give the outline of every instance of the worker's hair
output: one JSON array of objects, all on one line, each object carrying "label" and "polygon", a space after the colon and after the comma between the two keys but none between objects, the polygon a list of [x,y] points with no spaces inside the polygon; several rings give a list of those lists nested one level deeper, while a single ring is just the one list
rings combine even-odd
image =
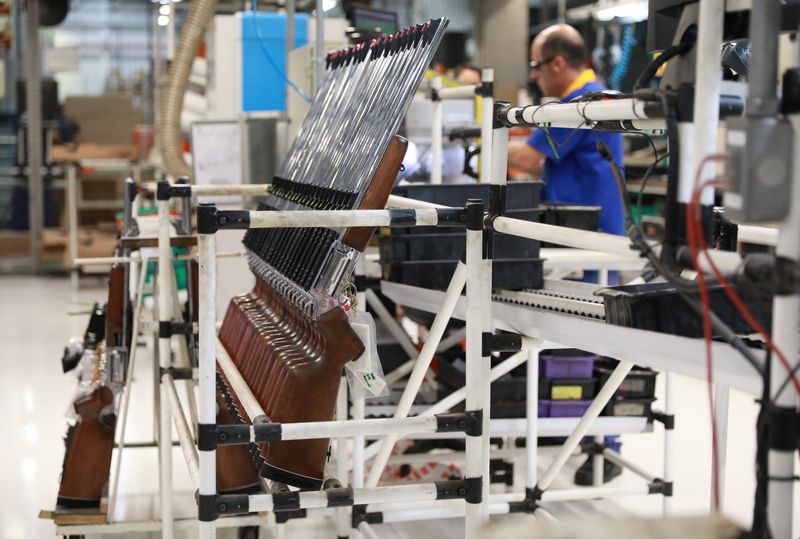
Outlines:
[{"label": "worker's hair", "polygon": [[542,43],[542,55],[543,59],[548,59],[557,56],[562,56],[571,67],[578,69],[585,68],[588,58],[584,41],[578,36],[578,40],[571,36],[558,31],[554,31],[549,34]]}]

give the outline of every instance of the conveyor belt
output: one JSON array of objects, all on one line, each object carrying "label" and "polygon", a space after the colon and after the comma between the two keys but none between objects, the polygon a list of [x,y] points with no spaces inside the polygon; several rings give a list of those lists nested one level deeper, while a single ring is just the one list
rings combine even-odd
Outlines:
[{"label": "conveyor belt", "polygon": [[520,291],[497,290],[492,296],[493,300],[576,316],[600,320],[605,320],[605,311],[603,301],[595,296],[559,290],[537,289],[528,289]]}]

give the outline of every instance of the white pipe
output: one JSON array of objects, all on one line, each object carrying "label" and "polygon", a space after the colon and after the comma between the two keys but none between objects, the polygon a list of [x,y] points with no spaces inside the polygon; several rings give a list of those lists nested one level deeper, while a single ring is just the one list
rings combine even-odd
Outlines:
[{"label": "white pipe", "polygon": [[610,461],[616,464],[622,468],[627,469],[644,479],[649,483],[655,481],[656,477],[636,464],[624,458],[618,453],[606,447],[603,452],[603,456]]},{"label": "white pipe", "polygon": [[[663,480],[667,483],[673,482],[674,478],[674,466],[675,450],[674,429],[664,429],[664,453]],[[675,404],[677,396],[675,385],[676,381],[676,375],[667,371],[664,376],[665,380],[665,391],[664,412],[667,417],[674,417],[675,408]],[[664,496],[662,501],[663,511],[663,517],[668,517],[672,515],[673,509],[672,496]]]},{"label": "white pipe", "polygon": [[[791,369],[799,362],[797,351],[800,347],[800,338],[797,329],[800,324],[800,296],[796,295],[776,296],[773,302],[773,321],[772,336],[774,343],[785,355]],[[798,536],[793,532],[794,500],[794,481],[770,481],[768,488],[768,523],[775,539],[781,539]],[[794,261],[800,260],[800,163],[796,158],[793,162],[793,177],[788,215],[780,225],[776,247],[776,255],[788,258]],[[771,367],[770,393],[776,406],[791,408],[797,407],[798,398],[791,382],[783,393],[776,395],[788,373],[780,362],[776,354],[772,354]],[[768,455],[768,475],[772,477],[790,477],[794,475],[794,451],[781,451],[770,449]],[[794,132],[794,153],[800,152],[800,115],[795,114],[789,116]]]},{"label": "white pipe", "polygon": [[359,525],[359,531],[361,531],[367,539],[380,539],[379,535],[375,531],[367,522],[361,522]]},{"label": "white pipe", "polygon": [[[431,184],[442,184],[442,153],[443,107],[442,102],[435,98],[432,103],[431,138],[432,168],[431,166]],[[437,92],[442,89],[442,83],[441,76],[436,76],[431,81],[431,87],[432,91]]]},{"label": "white pipe", "polygon": [[[199,404],[198,417],[201,424],[216,424],[215,370],[216,358],[216,290],[216,235],[198,234],[199,262]],[[204,495],[216,495],[216,450],[201,450],[198,455],[199,459],[199,494]],[[214,522],[201,522],[199,526],[199,536],[205,538],[212,538],[216,535]]]},{"label": "white pipe", "polygon": [[408,198],[395,195],[390,195],[386,207],[388,208],[411,209],[428,209],[445,208],[452,209],[452,207],[437,204]]},{"label": "white pipe", "polygon": [[[693,157],[691,161],[691,177],[686,180],[694,188],[696,172],[703,158],[717,151],[717,134],[719,123],[719,108],[722,77],[719,72],[719,53],[723,40],[723,21],[725,13],[725,0],[705,0],[699,4],[697,41],[695,47],[696,54],[695,77],[694,111],[693,126],[695,144]],[[702,204],[711,206],[714,202],[714,189],[706,189],[701,197]],[[701,182],[715,176],[715,165],[708,164],[699,178]],[[683,183],[684,177],[679,181]]]},{"label": "white pipe", "polygon": [[193,444],[193,440],[183,409],[179,400],[172,376],[165,373],[162,377],[162,383],[166,388],[172,411],[172,416],[178,435],[180,446],[184,456],[191,481],[193,490],[197,488],[199,480],[199,465],[197,451]]},{"label": "white pipe", "polygon": [[521,107],[511,107],[507,112],[506,118],[509,123],[516,125],[523,123],[535,125],[550,124],[553,128],[560,124],[579,125],[587,122],[604,121],[639,120],[649,120],[645,112],[646,102],[636,99],[620,99],[603,101],[554,104],[522,107],[522,123],[517,118],[517,113]]},{"label": "white pipe", "polygon": [[547,490],[566,461],[585,435],[589,427],[605,407],[633,366],[631,362],[620,361],[578,423],[575,429],[565,442],[539,482],[539,489]]},{"label": "white pipe", "polygon": [[471,99],[475,98],[477,89],[480,88],[476,85],[461,85],[463,86],[440,88],[438,90],[438,95],[441,100],[462,99]]},{"label": "white pipe", "polygon": [[[490,456],[490,435],[491,401],[490,384],[491,352],[485,355],[481,349],[480,376],[481,404],[480,408],[483,410],[482,433],[480,437],[481,449],[482,476],[481,521],[485,525],[489,520]],[[480,321],[482,333],[492,334],[492,258],[487,258],[480,261],[481,267],[481,285],[479,289],[480,307],[477,313],[480,317]],[[529,344],[532,339],[528,338],[524,344]],[[483,232],[481,231],[480,236],[483,240]]]},{"label": "white pipe", "polygon": [[[364,454],[365,438],[363,434],[353,436],[353,478],[352,483],[354,488],[361,488],[365,486],[365,463]],[[354,421],[363,420],[365,415],[365,402],[364,398],[352,393],[352,407],[351,411]],[[377,467],[373,467],[371,471],[375,471]],[[376,471],[382,472],[382,465],[381,469]],[[375,484],[378,483],[376,478]]]},{"label": "white pipe", "polygon": [[[466,392],[466,388],[463,387],[450,394],[420,413],[420,416],[427,416],[445,412],[465,399]],[[490,383],[495,381],[523,363],[527,360],[527,352],[518,352],[492,368],[488,377]]]},{"label": "white pipe", "polygon": [[219,339],[215,335],[216,349],[216,360],[222,369],[228,382],[242,405],[245,413],[252,423],[257,418],[266,417],[266,415],[257,399],[244,379],[225,348]]},{"label": "white pipe", "polygon": [[505,217],[498,217],[493,221],[494,230],[501,233],[539,240],[566,246],[615,254],[626,257],[639,258],[639,253],[631,248],[630,240],[626,237],[597,232],[586,231]]},{"label": "white pipe", "polygon": [[689,122],[678,122],[678,136],[680,141],[679,150],[679,178],[677,198],[679,202],[686,204],[691,200],[696,169],[694,166],[695,161],[695,146],[696,142],[694,138],[695,132],[693,128],[693,124]]},{"label": "white pipe", "polygon": [[[127,264],[137,260],[143,260],[147,262],[159,263],[157,259],[152,260],[148,257],[135,258],[133,257],[90,257],[88,258],[79,258],[74,260],[73,263],[76,266],[101,266],[119,264]],[[198,259],[196,253],[188,253],[172,257],[175,260],[185,261]],[[231,258],[243,256],[243,252],[223,252],[217,254],[217,258]]]},{"label": "white pipe", "polygon": [[189,185],[192,196],[217,195],[232,195],[251,196],[255,197],[268,195],[270,184],[258,183],[260,184],[242,184],[220,185],[201,184]]},{"label": "white pipe", "polygon": [[548,490],[543,493],[541,499],[542,503],[562,501],[586,500],[606,497],[636,495],[644,495],[649,494],[649,486],[645,484],[620,487],[584,487],[572,489],[566,489]]},{"label": "white pipe", "polygon": [[538,449],[538,402],[539,354],[540,350],[529,350],[527,354],[528,361],[527,365],[526,386],[526,481],[526,488],[531,489],[536,486],[538,479],[537,459]]},{"label": "white pipe", "polygon": [[[479,311],[483,305],[481,299],[482,273],[482,231],[466,229],[466,292],[467,306],[466,329],[466,386],[465,405],[467,410],[479,410],[483,409],[482,388],[482,377],[483,371],[481,363],[486,360],[481,357],[483,322]],[[465,439],[466,458],[465,463],[465,477],[471,479],[483,476],[482,442],[481,437],[470,436]],[[467,539],[476,538],[483,521],[481,505],[468,503],[465,509],[465,526]],[[485,415],[489,410],[483,410]]]},{"label": "white pipe", "polygon": [[[354,505],[408,502],[436,502],[437,490],[435,483],[424,483],[422,484],[402,485],[368,488],[353,488],[353,495]],[[299,505],[301,509],[319,509],[328,507],[328,500],[325,491],[299,492]],[[251,512],[272,511],[274,506],[272,494],[249,495],[249,508]]]},{"label": "white pipe", "polygon": [[[466,265],[459,261],[456,268],[426,341],[417,359],[417,363],[409,378],[405,389],[397,406],[395,417],[403,417],[407,416],[429,367],[434,354],[462,291],[466,280]],[[382,441],[367,481],[367,486],[376,486],[393,447],[398,438],[394,435],[389,435]]]},{"label": "white pipe", "polygon": [[[336,442],[336,472],[337,478],[343,487],[348,486],[348,465],[347,458],[348,454],[347,447],[347,440],[339,438]],[[337,395],[336,414],[336,420],[346,420],[348,417],[348,387],[346,377],[342,377],[340,381],[339,391]],[[345,507],[335,508],[337,532],[337,537],[346,537],[351,527],[350,518],[350,510]]]},{"label": "white pipe", "polygon": [[[162,536],[171,539],[174,535],[172,524],[173,517],[172,494],[172,434],[170,405],[165,386],[160,383],[159,446],[160,478],[160,500],[162,527]],[[157,200],[159,229],[158,238],[158,252],[159,258],[157,296],[158,302],[158,322],[165,322],[172,321],[171,295],[169,291],[170,273],[172,271],[170,239],[169,200]],[[171,366],[171,339],[161,337],[158,342],[160,368],[167,369]]]},{"label": "white pipe", "polygon": [[78,258],[78,231],[79,233],[77,202],[78,193],[77,192],[78,185],[77,178],[77,165],[73,163],[67,164],[67,187],[66,191],[69,232],[69,250],[70,250],[72,286],[73,291],[77,289],[77,283],[78,279],[76,259]]},{"label": "white pipe", "polygon": [[[392,523],[416,521],[436,520],[454,518],[463,518],[465,514],[464,503],[460,506],[454,506],[443,508],[424,508],[392,511],[388,512],[382,511],[382,523]],[[490,514],[509,514],[509,503],[499,502],[501,503],[490,503],[489,508]]]},{"label": "white pipe", "polygon": [[360,419],[356,418],[354,412],[354,420],[345,420],[293,423],[287,423],[281,424],[281,440],[295,440],[319,438],[340,438],[369,435],[373,436],[394,435],[405,435],[428,432],[436,432],[437,428],[436,418],[432,416],[420,417],[401,417]]},{"label": "white pipe", "polygon": [[[161,520],[146,520],[142,521],[126,521],[104,524],[68,525],[56,525],[56,535],[73,536],[101,534],[121,534],[155,532],[160,531],[161,525]],[[265,521],[265,517],[258,515],[228,516],[217,521],[216,526],[220,528],[226,528],[263,525]],[[194,518],[175,519],[175,530],[192,530],[198,528],[198,520]]]},{"label": "white pipe", "polygon": [[509,130],[506,128],[492,129],[491,135],[493,139],[492,145],[497,149],[492,159],[493,165],[493,169],[491,173],[491,183],[499,185],[506,185],[506,181],[508,162],[508,152]]},{"label": "white pipe", "polygon": [[[715,416],[716,422],[715,426],[717,433],[717,451],[719,498],[719,503],[720,513],[724,512],[725,486],[725,481],[727,457],[728,422],[729,416],[729,400],[730,388],[720,384],[715,384]],[[713,489],[711,500],[712,500],[711,509],[713,512]],[[713,477],[712,479],[712,490],[713,488]]]},{"label": "white pipe", "polygon": [[441,352],[445,351],[458,344],[465,337],[466,333],[466,329],[463,327],[452,331],[448,336],[443,338],[439,344],[436,352]]},{"label": "white pipe", "polygon": [[773,246],[777,243],[778,233],[778,229],[769,227],[761,226],[738,224],[737,239],[739,243],[751,243],[755,244]]},{"label": "white pipe", "polygon": [[[371,227],[390,226],[392,222],[391,211],[383,210],[342,210],[332,211],[318,210],[296,211],[283,210],[285,211],[250,211],[250,228],[285,228],[308,227],[325,227],[332,228],[345,226],[352,227]],[[438,224],[438,216],[436,210],[428,209],[418,209],[416,213],[416,226],[434,226]]]},{"label": "white pipe", "polygon": [[[479,181],[482,183],[494,183],[492,176],[493,168],[493,160],[500,158],[493,150],[494,104],[493,95],[481,97],[481,145],[480,168]],[[493,84],[494,72],[492,68],[482,68],[482,83]],[[504,172],[500,183],[505,183],[505,170]],[[507,160],[507,155],[503,156]]]}]

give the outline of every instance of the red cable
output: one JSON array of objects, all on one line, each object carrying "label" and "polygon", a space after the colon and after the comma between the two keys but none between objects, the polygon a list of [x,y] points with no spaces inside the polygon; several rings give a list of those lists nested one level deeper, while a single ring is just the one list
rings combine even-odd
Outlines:
[{"label": "red cable", "polygon": [[[699,211],[699,199],[703,189],[711,185],[726,185],[723,181],[711,179],[695,187],[691,201],[687,209],[687,227],[690,220],[688,216],[692,215],[696,222],[696,237],[699,241],[699,246],[717,279],[723,287],[724,292],[753,329],[763,337],[768,347],[777,357],[790,376],[796,390],[800,395],[800,383],[791,365],[783,353],[775,344],[766,330],[758,322],[744,303],[742,299],[722,273],[708,253],[708,248],[702,233]],[[711,155],[704,158],[701,162],[697,175],[699,179],[700,172],[706,163],[711,160],[722,160],[728,157],[721,155]],[[698,270],[699,275],[703,273]]]},{"label": "red cable", "polygon": [[[691,201],[687,207],[686,218],[687,237],[693,266],[697,272],[701,299],[703,307],[703,332],[705,344],[708,398],[711,421],[713,504],[715,511],[719,513],[719,481],[717,425],[713,388],[713,359],[712,352],[711,308],[708,287],[699,262],[698,244],[698,236],[702,237],[702,228],[698,231],[697,224],[694,218],[695,213],[693,207],[696,198],[693,193]],[[699,165],[695,185],[707,160],[706,158]]]}]

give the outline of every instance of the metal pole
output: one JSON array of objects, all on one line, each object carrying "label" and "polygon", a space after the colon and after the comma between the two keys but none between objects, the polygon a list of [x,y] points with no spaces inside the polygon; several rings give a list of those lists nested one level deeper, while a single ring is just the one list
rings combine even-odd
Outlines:
[{"label": "metal pole", "polygon": [[[792,368],[797,364],[800,344],[797,328],[800,323],[800,295],[776,295],[773,304],[773,341],[778,348],[786,354]],[[794,482],[785,480],[771,480],[768,487],[768,522],[774,539],[786,539],[797,536],[793,534]],[[776,255],[796,261],[800,259],[800,161],[796,157],[793,161],[793,178],[789,213],[780,226],[776,248]],[[793,409],[797,406],[797,396],[791,385],[778,396],[777,391],[788,374],[776,355],[772,353],[770,391],[774,406],[782,408]],[[768,477],[792,477],[794,473],[794,451],[770,448],[768,456]],[[795,133],[794,146],[795,156],[800,149],[800,115],[794,114],[789,117]]]},{"label": "metal pole", "polygon": [[[216,237],[212,234],[198,234],[199,266],[199,417],[201,424],[216,424],[215,376],[216,328]],[[199,450],[199,495],[212,496],[216,495],[216,450]],[[200,538],[213,539],[216,535],[214,522],[206,522],[200,521],[198,529]]]},{"label": "metal pole", "polygon": [[[172,416],[170,410],[170,402],[166,387],[159,375],[160,412],[159,417],[160,506],[161,504],[162,537],[170,539],[174,536],[173,523],[172,488]],[[169,208],[169,200],[157,200],[159,225],[158,246],[159,259],[158,274],[158,318],[160,323],[172,321],[172,311],[170,287],[172,266],[171,259]],[[171,340],[169,336],[164,337],[159,334],[159,369],[168,369],[171,365]]]},{"label": "metal pole", "polygon": [[43,209],[43,181],[42,172],[43,160],[42,133],[41,64],[39,30],[40,4],[36,1],[27,2],[25,64],[26,62],[26,106],[28,131],[27,137],[28,193],[30,248],[31,270],[34,274],[41,272],[41,240],[44,214]]},{"label": "metal pole", "polygon": [[[479,177],[481,183],[494,183],[505,184],[506,178],[506,169],[503,168],[502,179],[492,177],[492,160],[507,159],[507,152],[501,152],[493,153],[494,121],[494,101],[492,95],[482,96],[481,105],[481,146],[480,173]],[[482,68],[482,84],[493,86],[494,72],[492,68]],[[499,132],[505,131],[507,137],[508,130],[496,130]]]},{"label": "metal pole", "polygon": [[[481,354],[483,323],[480,315],[482,276],[482,258],[483,237],[482,230],[473,230],[468,228],[466,232],[466,297],[468,307],[466,321],[466,392],[465,405],[467,410],[478,410],[482,408],[482,381],[483,369],[481,363],[487,361]],[[482,450],[482,437],[469,436],[465,442],[466,459],[465,466],[465,475],[466,479],[481,478],[483,473]],[[476,538],[483,521],[482,504],[467,503],[465,507],[465,526],[467,539]],[[482,434],[488,437],[488,429]]]},{"label": "metal pole", "polygon": [[[666,425],[664,432],[664,456],[663,479],[665,483],[672,483],[674,476],[674,464],[673,462],[675,455],[674,425]],[[677,394],[675,389],[676,375],[669,372],[665,372],[665,396],[664,413],[669,418],[674,416],[675,405]],[[670,517],[673,509],[672,496],[663,496],[663,517]]]},{"label": "metal pole", "polygon": [[[719,487],[719,511],[724,514],[724,501],[727,448],[728,422],[729,408],[729,399],[730,389],[726,386],[720,384],[716,384],[715,391],[715,410],[716,422],[714,426],[717,432],[717,465],[718,474],[717,479]],[[714,511],[713,496],[713,478],[712,476],[711,495],[711,510]]]},{"label": "metal pole", "polygon": [[325,18],[322,6],[322,0],[316,0],[315,12],[316,18],[316,42],[314,62],[315,62],[315,69],[314,86],[315,92],[318,91],[324,78],[325,66],[324,22]]},{"label": "metal pole", "polygon": [[532,489],[536,486],[538,479],[537,461],[538,445],[538,400],[539,356],[540,350],[529,350],[528,355],[526,382],[526,417],[527,421],[526,440],[526,489]]},{"label": "metal pole", "polygon": [[79,266],[75,263],[78,256],[78,221],[77,198],[77,165],[74,163],[69,163],[66,168],[67,178],[67,184],[66,189],[68,222],[69,230],[70,269],[71,287],[72,291],[77,291],[79,287]]},{"label": "metal pole", "polygon": [[431,88],[433,93],[432,108],[431,147],[432,158],[431,175],[431,184],[442,184],[442,141],[443,119],[443,104],[437,93],[442,87],[442,81],[440,76],[436,76],[431,81]]}]

